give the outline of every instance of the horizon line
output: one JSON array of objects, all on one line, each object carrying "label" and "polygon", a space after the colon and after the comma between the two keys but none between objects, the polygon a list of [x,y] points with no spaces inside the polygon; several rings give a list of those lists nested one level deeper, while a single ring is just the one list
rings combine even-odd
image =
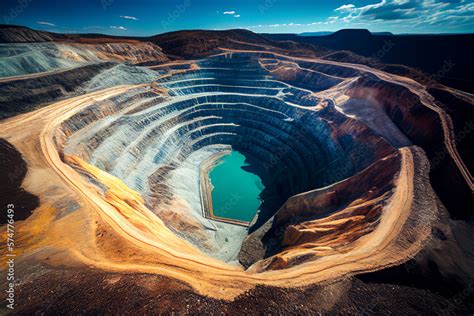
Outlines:
[{"label": "horizon line", "polygon": [[410,32],[396,33],[389,31],[372,31],[367,28],[343,28],[336,30],[320,30],[316,31],[294,32],[256,32],[247,28],[212,29],[203,28],[187,29],[178,29],[166,32],[158,33],[154,33],[150,35],[120,35],[104,33],[84,32],[65,32],[51,31],[18,24],[8,24],[0,23],[0,27],[18,27],[30,29],[36,31],[67,35],[104,35],[114,37],[122,37],[145,38],[176,32],[195,31],[207,31],[214,32],[238,30],[242,30],[257,34],[289,34],[296,35],[314,33],[329,33],[333,34],[340,31],[347,30],[366,30],[372,34],[377,35],[381,33],[391,33],[389,34],[381,34],[386,36],[423,35],[469,35],[474,34],[474,32],[434,32],[430,33]]}]

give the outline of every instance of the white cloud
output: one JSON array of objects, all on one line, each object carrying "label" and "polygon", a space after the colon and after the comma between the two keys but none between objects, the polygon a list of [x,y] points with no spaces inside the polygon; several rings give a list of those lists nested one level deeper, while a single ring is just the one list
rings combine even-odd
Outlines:
[{"label": "white cloud", "polygon": [[110,26],[110,28],[120,30],[126,30],[128,29],[122,26]]},{"label": "white cloud", "polygon": [[[339,18],[336,22],[373,24],[379,22],[389,25],[391,22],[396,23],[403,22],[404,27],[416,27],[426,25],[440,25],[445,22],[458,21],[459,26],[472,24],[474,19],[474,12],[465,12],[469,5],[462,5],[466,0],[378,0],[381,2],[358,7],[352,4],[345,4],[333,10],[340,14]],[[329,17],[327,23],[335,23]]]},{"label": "white cloud", "polygon": [[443,25],[449,26],[463,31],[474,28],[474,2],[463,0],[374,0],[372,4],[358,6],[355,4],[347,3],[334,9],[334,15],[323,20],[310,23],[297,23],[297,21],[290,23],[283,23],[263,25],[255,25],[246,28],[253,29],[285,28],[293,32],[301,30],[313,30],[320,27],[327,28],[332,30],[344,28],[367,28],[375,30],[385,29],[397,32],[406,31],[410,32],[419,31],[425,32],[430,31],[443,32]]},{"label": "white cloud", "polygon": [[[374,4],[361,7],[356,7],[352,5],[343,5],[347,10],[338,10],[340,7],[335,10],[342,14],[347,13],[350,14],[344,18],[353,20],[356,19],[367,21],[373,21],[377,20],[384,21],[405,21],[404,24],[415,23],[433,23],[433,21],[441,21],[445,19],[461,19],[465,17],[473,16],[474,12],[465,12],[467,5],[460,5],[464,0],[395,0],[390,1],[386,0],[381,0],[381,2]],[[467,17],[466,21],[470,20]]]},{"label": "white cloud", "polygon": [[226,11],[222,13],[225,15],[234,15],[237,13],[234,11]]},{"label": "white cloud", "polygon": [[139,19],[133,16],[123,15],[121,16],[120,17],[120,18],[132,20],[137,20]]},{"label": "white cloud", "polygon": [[237,14],[233,16],[236,18],[240,18],[240,14]]},{"label": "white cloud", "polygon": [[36,23],[40,25],[55,26],[57,25],[54,24],[49,22],[41,21],[37,21]]},{"label": "white cloud", "polygon": [[265,28],[269,27],[273,28],[280,27],[305,27],[323,24],[323,22],[319,21],[315,22],[309,23],[296,23],[290,22],[292,23],[271,24],[263,25],[262,24],[246,27],[247,29],[260,28]]},{"label": "white cloud", "polygon": [[355,5],[353,4],[347,4],[343,5],[335,9],[334,11],[347,12],[348,12],[354,9],[355,7]]}]

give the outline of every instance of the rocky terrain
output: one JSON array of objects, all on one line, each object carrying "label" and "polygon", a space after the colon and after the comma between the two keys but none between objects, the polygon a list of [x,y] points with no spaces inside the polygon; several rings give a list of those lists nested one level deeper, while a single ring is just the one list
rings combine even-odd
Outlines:
[{"label": "rocky terrain", "polygon": [[[6,26],[0,27],[0,65],[4,65],[0,86],[0,127],[2,204],[16,204],[15,242],[18,314],[123,312],[166,313],[335,313],[342,314],[401,313],[472,313],[474,307],[472,289],[474,260],[472,216],[472,95],[436,82],[427,83],[371,64],[368,58],[296,41],[280,41],[242,30],[176,32],[145,38],[126,38],[95,35],[64,35]],[[208,161],[230,149],[240,151],[264,185],[261,207],[249,228],[208,219],[201,200],[200,173]],[[8,236],[2,233],[2,253]],[[418,70],[406,68],[410,75]]]},{"label": "rocky terrain", "polygon": [[404,73],[404,75],[414,76],[416,81],[421,81],[425,84],[436,81],[454,88],[473,93],[473,86],[471,80],[474,69],[470,59],[474,52],[474,34],[403,34],[395,35],[388,33],[372,33],[364,29],[344,29],[331,34],[320,36],[289,34],[262,34],[267,40],[290,41],[323,47],[332,50],[326,57],[334,60],[347,59],[348,55],[359,54],[350,58],[358,58],[360,63],[368,63],[373,67],[380,68],[392,73]]}]

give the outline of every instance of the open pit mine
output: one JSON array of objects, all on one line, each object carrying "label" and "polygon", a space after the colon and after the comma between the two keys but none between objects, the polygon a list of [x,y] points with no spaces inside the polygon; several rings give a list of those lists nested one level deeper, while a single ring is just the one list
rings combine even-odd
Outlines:
[{"label": "open pit mine", "polygon": [[[15,258],[15,313],[86,313],[127,311],[138,313],[287,313],[336,312],[365,314],[394,308],[403,312],[423,312],[451,307],[452,297],[473,282],[473,225],[465,219],[472,215],[472,142],[467,138],[457,139],[458,132],[472,125],[474,98],[471,94],[411,76],[388,72],[364,58],[347,52],[336,55],[334,51],[302,43],[272,40],[244,30],[179,32],[146,38],[64,35],[5,26],[0,29],[0,146],[2,214],[14,214],[2,218],[1,252],[2,270],[9,273],[8,259]],[[473,306],[463,302],[454,312],[466,312]],[[8,293],[2,290],[1,301],[8,302]],[[5,290],[9,283],[4,277],[0,282]],[[471,298],[472,290],[461,299]]]}]

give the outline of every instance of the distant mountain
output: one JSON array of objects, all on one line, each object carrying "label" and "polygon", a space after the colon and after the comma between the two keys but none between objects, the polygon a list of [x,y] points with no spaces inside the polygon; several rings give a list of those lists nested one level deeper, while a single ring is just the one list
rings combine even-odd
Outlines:
[{"label": "distant mountain", "polygon": [[[99,34],[63,34],[34,30],[23,26],[0,25],[0,43],[41,42],[72,42],[97,44],[118,42],[123,43],[151,42],[161,47],[166,54],[173,58],[200,58],[219,51],[219,47],[253,50],[270,50],[296,56],[320,56],[329,54],[340,61],[364,63],[360,56],[377,59],[384,64],[393,64],[413,67],[431,75],[425,76],[449,86],[468,92],[474,92],[474,86],[471,78],[474,71],[474,65],[471,60],[474,55],[474,34],[457,34],[445,35],[441,34],[425,35],[394,35],[388,32],[373,33],[365,29],[346,29],[335,32],[328,35],[303,33],[305,35],[293,34],[257,34],[247,30],[240,29],[220,31],[198,30],[189,30],[173,32],[147,37],[114,36]],[[391,66],[392,71],[404,71],[400,66]],[[342,51],[354,52],[353,56]]]},{"label": "distant mountain", "polygon": [[[297,34],[300,36],[325,36],[330,35],[336,33],[332,31],[320,31],[318,32],[305,32]],[[393,33],[389,32],[369,32],[373,35],[394,35]]]},{"label": "distant mountain", "polygon": [[367,29],[341,29],[343,30],[333,31],[329,31],[309,32],[304,32],[297,35],[304,36],[326,36],[334,34],[339,34],[337,35],[346,34],[361,34],[382,35],[394,35],[390,32],[371,32]]},{"label": "distant mountain", "polygon": [[25,42],[49,42],[54,40],[57,36],[53,33],[43,31],[39,31],[31,29],[26,27],[10,25],[0,25],[0,43]]},{"label": "distant mountain", "polygon": [[372,35],[394,35],[393,33],[389,32],[371,32]]},{"label": "distant mountain", "polygon": [[162,48],[166,54],[188,58],[201,57],[215,51],[220,47],[225,46],[235,46],[238,42],[240,47],[250,49],[255,49],[256,47],[248,45],[269,45],[272,41],[260,35],[247,30],[239,29],[233,30],[216,31],[204,30],[188,30],[171,32],[153,36],[148,39]]},{"label": "distant mountain", "polygon": [[336,39],[342,39],[354,41],[354,38],[362,39],[360,38],[368,38],[372,36],[372,34],[369,30],[365,29],[344,29],[333,33],[326,37]]},{"label": "distant mountain", "polygon": [[373,33],[363,29],[345,29],[326,36],[300,36],[296,34],[262,34],[265,38],[281,41],[294,41],[300,43],[311,44],[337,51],[350,51],[362,56],[375,58],[386,64],[399,64],[416,68],[430,75],[434,80],[439,81],[446,85],[468,92],[474,92],[474,86],[472,80],[472,73],[474,73],[474,65],[471,60],[474,55],[474,34],[450,34],[446,35],[440,34],[426,35],[400,35]]},{"label": "distant mountain", "polygon": [[329,35],[334,33],[335,32],[327,31],[322,31],[318,32],[304,32],[297,35],[304,36],[324,36]]},{"label": "distant mountain", "polygon": [[14,25],[8,25],[0,24],[0,43],[22,43],[45,42],[57,42],[62,41],[88,43],[113,42],[121,41],[142,40],[147,39],[144,37],[129,37],[89,33],[83,34],[66,34],[35,30],[27,27]]},{"label": "distant mountain", "polygon": [[234,29],[218,31],[210,30],[186,30],[171,32],[147,37],[117,36],[98,34],[62,34],[35,30],[27,27],[10,25],[0,25],[0,43],[23,43],[46,42],[70,42],[86,44],[127,43],[137,45],[141,42],[150,42],[162,48],[164,53],[173,58],[199,58],[207,56],[214,53],[220,52],[219,48],[222,47],[251,50],[270,50],[286,54],[301,56],[313,56],[327,54],[329,50],[316,47],[311,44],[300,43],[293,41],[288,41],[280,42],[269,39],[259,34],[243,29]]}]

